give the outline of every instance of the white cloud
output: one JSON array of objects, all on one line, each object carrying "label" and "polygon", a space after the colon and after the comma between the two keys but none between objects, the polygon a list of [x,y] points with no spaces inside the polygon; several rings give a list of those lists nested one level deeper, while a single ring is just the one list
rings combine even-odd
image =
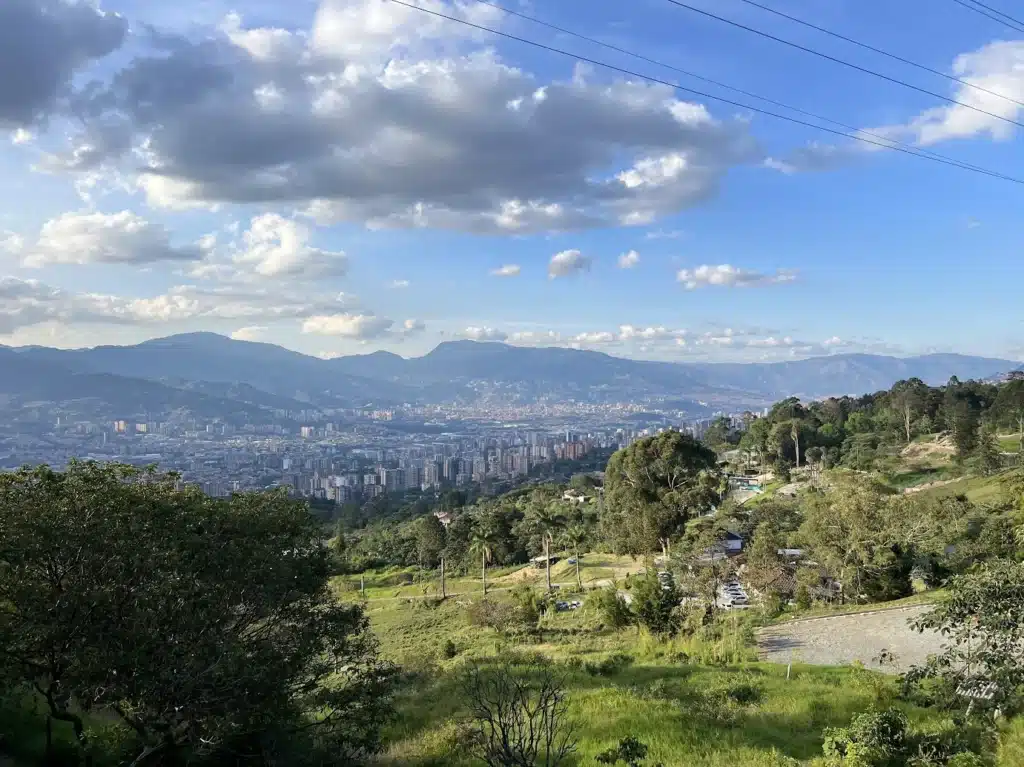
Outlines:
[{"label": "white cloud", "polygon": [[507,264],[491,271],[491,275],[504,278],[509,277],[515,277],[520,275],[521,271],[521,267],[516,264]]},{"label": "white cloud", "polygon": [[187,285],[173,287],[164,293],[148,297],[131,297],[94,293],[76,293],[47,285],[37,280],[24,280],[14,277],[2,277],[0,281],[0,333],[51,323],[65,326],[102,324],[143,325],[197,322],[247,322],[250,329],[260,322],[303,319],[319,314],[330,314],[347,310],[353,300],[343,294],[335,296],[225,287],[210,289]]},{"label": "white cloud", "polygon": [[344,253],[322,250],[309,246],[310,233],[307,227],[294,220],[285,218],[277,214],[268,213],[254,217],[251,221],[249,229],[242,235],[242,246],[234,255],[232,259],[235,265],[245,268],[252,268],[258,276],[269,278],[287,277],[309,279],[344,275],[348,269],[348,259]]},{"label": "white cloud", "polygon": [[616,334],[606,331],[597,331],[595,332],[586,332],[575,335],[569,339],[570,344],[575,345],[596,345],[614,343],[617,339]]},{"label": "white cloud", "polygon": [[[702,105],[681,101],[672,87],[641,82],[596,80],[582,70],[568,80],[550,81],[504,62],[479,33],[383,0],[324,0],[309,32],[247,27],[236,14],[228,17],[217,34],[196,41],[168,36],[74,98],[76,124],[82,129],[44,163],[52,171],[79,175],[120,173],[155,206],[184,209],[230,204],[295,207],[322,223],[356,222],[376,229],[424,227],[514,236],[613,225],[640,225],[701,203],[714,194],[728,168],[761,160],[744,119],[715,120]],[[469,1],[420,0],[425,7],[445,8],[459,16],[496,22],[503,16],[494,9]]]},{"label": "white cloud", "polygon": [[683,329],[669,329],[663,326],[651,327],[637,327],[630,325],[622,325],[619,329],[619,340],[624,341],[638,340],[647,341],[662,341],[683,338],[688,335],[688,331]]},{"label": "white cloud", "polygon": [[623,269],[631,269],[640,263],[640,256],[638,252],[634,250],[631,250],[619,256],[618,261],[618,266]]},{"label": "white cloud", "polygon": [[681,283],[689,290],[710,286],[731,287],[746,287],[766,285],[795,281],[796,275],[792,270],[780,270],[770,275],[740,268],[727,264],[721,265],[702,265],[693,269],[682,269],[677,274],[677,281]]},{"label": "white cloud", "polygon": [[461,334],[464,338],[477,341],[505,341],[509,338],[505,332],[488,327],[471,326],[464,329]]},{"label": "white cloud", "polygon": [[401,335],[411,335],[420,333],[426,330],[426,326],[423,321],[414,319],[408,319],[403,322],[401,330]]},{"label": "white cloud", "polygon": [[514,333],[508,338],[511,342],[518,345],[533,346],[557,345],[562,339],[560,334],[553,330],[551,331],[523,331]]},{"label": "white cloud", "polygon": [[237,329],[230,334],[231,339],[244,341],[258,341],[263,337],[268,329],[266,326],[248,326]]},{"label": "white cloud", "polygon": [[674,239],[678,239],[684,236],[686,234],[681,230],[659,230],[661,229],[649,232],[644,237],[649,240]]},{"label": "white cloud", "polygon": [[22,145],[30,143],[35,139],[34,134],[27,130],[19,127],[11,133],[10,139],[12,144],[17,145]]},{"label": "white cloud", "polygon": [[187,261],[200,259],[205,254],[199,246],[173,246],[170,241],[170,234],[164,227],[150,222],[129,211],[123,211],[115,214],[92,213],[66,213],[45,223],[33,245],[22,242],[22,261],[25,266],[36,268],[51,264],[146,264],[163,261]]},{"label": "white cloud", "polygon": [[592,259],[584,255],[578,250],[567,250],[555,254],[549,262],[548,273],[550,279],[569,276],[590,270],[592,263]]},{"label": "white cloud", "polygon": [[406,280],[395,280],[390,283],[390,288],[395,289],[405,289],[410,287],[410,281]]},{"label": "white cloud", "polygon": [[332,315],[321,315],[313,316],[305,320],[302,326],[302,333],[330,336],[337,336],[357,340],[367,340],[379,338],[388,334],[394,324],[393,320],[368,313],[355,313],[348,312]]}]

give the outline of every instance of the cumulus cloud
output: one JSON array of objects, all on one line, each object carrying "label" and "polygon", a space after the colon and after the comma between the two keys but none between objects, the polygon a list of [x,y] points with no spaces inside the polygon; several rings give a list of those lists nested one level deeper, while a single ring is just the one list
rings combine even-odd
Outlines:
[{"label": "cumulus cloud", "polygon": [[640,256],[638,252],[634,250],[631,250],[619,256],[618,263],[619,268],[626,269],[631,269],[640,263]]},{"label": "cumulus cloud", "polygon": [[408,319],[403,322],[401,330],[402,335],[411,335],[420,333],[426,330],[426,324],[422,321],[414,319]]},{"label": "cumulus cloud", "polygon": [[249,229],[242,234],[242,245],[232,257],[233,264],[244,270],[250,269],[261,277],[270,278],[287,277],[309,279],[344,275],[348,269],[348,260],[345,254],[339,251],[327,251],[312,247],[309,243],[310,235],[308,228],[294,220],[285,218],[277,214],[265,214],[254,217],[251,221]]},{"label": "cumulus cloud", "polygon": [[73,76],[93,61],[103,58],[121,46],[128,28],[125,20],[115,14],[102,12],[90,3],[61,0],[3,0],[0,4],[0,72],[4,73],[0,81],[0,126],[19,127],[41,121],[54,110],[59,99],[67,95]]},{"label": "cumulus cloud", "polygon": [[244,341],[257,341],[262,338],[268,329],[266,326],[248,326],[237,329],[230,334],[231,339]]},{"label": "cumulus cloud", "polygon": [[477,341],[507,341],[508,335],[504,332],[493,328],[487,327],[471,326],[464,329],[461,334],[464,338]]},{"label": "cumulus cloud", "polygon": [[25,280],[14,277],[2,277],[0,281],[0,333],[9,333],[19,329],[49,323],[68,325],[108,324],[143,325],[190,322],[237,321],[248,322],[250,328],[261,322],[303,319],[320,314],[327,315],[350,309],[354,302],[350,297],[340,294],[335,296],[233,287],[205,288],[189,285],[176,286],[161,294],[145,297],[131,297],[94,293],[78,293],[50,286],[37,280]]},{"label": "cumulus cloud", "polygon": [[682,269],[677,274],[677,281],[683,284],[686,289],[691,290],[703,287],[713,286],[726,287],[748,287],[790,282],[796,279],[796,274],[791,270],[779,270],[774,273],[766,274],[740,268],[727,264],[720,265],[702,265],[693,269]]},{"label": "cumulus cloud", "polygon": [[590,270],[593,260],[578,250],[566,250],[552,256],[548,268],[548,274],[550,279],[569,276]]},{"label": "cumulus cloud", "polygon": [[380,338],[388,334],[394,324],[393,320],[370,313],[347,312],[330,315],[319,315],[311,317],[304,321],[302,328],[302,333],[330,336],[335,336],[355,340],[367,340]]},{"label": "cumulus cloud", "polygon": [[[995,41],[972,52],[959,55],[952,63],[952,73],[961,80],[989,91],[985,92],[969,85],[956,84],[949,96],[960,103],[926,109],[906,122],[865,128],[862,133],[871,141],[889,145],[895,142],[921,147],[930,147],[947,141],[985,136],[997,141],[1009,139],[1016,129],[1008,120],[1019,122],[1024,116],[1024,71],[1024,41]],[[765,166],[787,173],[830,170],[885,149],[867,142],[851,142],[839,145],[815,141],[783,157],[768,158]]]},{"label": "cumulus cloud", "polygon": [[504,278],[520,276],[521,268],[518,264],[510,264],[508,265],[504,265],[491,271],[491,275]]},{"label": "cumulus cloud", "polygon": [[92,213],[66,213],[44,224],[36,241],[32,244],[20,243],[24,266],[37,268],[50,264],[147,264],[164,261],[190,261],[202,258],[205,252],[199,245],[175,246],[171,244],[169,232],[162,226],[148,221],[129,211],[123,211],[115,214]]},{"label": "cumulus cloud", "polygon": [[[547,81],[505,63],[491,50],[465,51],[462,30],[384,0],[326,1],[308,35],[247,26],[233,15],[217,35],[197,42],[163,35],[160,43],[127,63],[108,80],[77,93],[73,108],[82,128],[65,149],[47,160],[49,169],[70,173],[119,172],[132,177],[152,205],[179,208],[220,204],[296,204],[321,223],[356,222],[377,228],[425,227],[513,235],[621,224],[638,225],[697,204],[712,196],[727,169],[761,159],[745,120],[717,120],[701,105],[681,101],[673,88],[641,82],[596,82],[579,73],[567,81]],[[455,14],[499,20],[494,10],[478,4],[456,2]]]},{"label": "cumulus cloud", "polygon": [[410,287],[410,281],[406,280],[395,280],[390,283],[390,288],[395,289],[405,289]]}]

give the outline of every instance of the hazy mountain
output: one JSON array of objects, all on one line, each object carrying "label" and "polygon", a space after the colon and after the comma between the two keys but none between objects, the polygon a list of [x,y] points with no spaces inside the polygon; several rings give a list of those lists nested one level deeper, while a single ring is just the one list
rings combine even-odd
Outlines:
[{"label": "hazy mountain", "polygon": [[51,360],[51,355],[40,354],[34,359],[12,349],[0,348],[0,399],[8,409],[39,402],[80,403],[109,417],[146,419],[147,414],[163,415],[176,410],[187,410],[197,415],[250,422],[269,421],[269,413],[249,403],[226,397],[214,396],[165,385],[158,382],[106,373],[77,373]]},{"label": "hazy mountain", "polygon": [[105,346],[76,350],[58,350],[41,347],[29,347],[17,351],[29,359],[57,363],[76,372],[94,373],[99,372],[153,380],[218,382],[232,384],[246,384],[259,390],[293,399],[303,399],[315,393],[320,395],[320,401],[336,399],[338,404],[358,404],[367,399],[402,402],[408,394],[402,387],[382,385],[379,381],[347,375],[330,367],[322,360],[269,344],[234,340],[214,333],[192,333],[151,340],[132,346]]},{"label": "hazy mountain", "polygon": [[653,400],[673,402],[672,407],[697,412],[704,409],[695,399],[717,407],[757,407],[790,395],[806,398],[875,392],[906,378],[917,377],[932,385],[946,382],[953,374],[964,380],[989,378],[1019,367],[1019,362],[946,353],[906,358],[864,354],[840,355],[777,363],[677,363],[628,360],[593,351],[558,348],[526,348],[486,342],[460,341],[442,343],[425,356],[408,359],[385,352],[323,360],[264,343],[237,341],[206,332],[157,339],[134,346],[109,346],[69,351],[35,347],[0,351],[26,363],[91,374],[102,374],[164,382],[192,394],[269,408],[296,409],[308,400],[318,404],[357,404],[411,401],[432,402],[489,398],[496,401],[569,400],[600,402]]},{"label": "hazy mountain", "polygon": [[897,381],[915,377],[932,386],[944,384],[954,375],[962,380],[987,379],[1018,367],[1020,363],[1006,360],[953,354],[934,354],[904,358],[864,354],[845,354],[794,361],[757,364],[716,363],[690,365],[694,370],[699,371],[710,385],[727,385],[758,393],[775,400],[789,396],[816,398],[845,394],[858,395],[888,389]]}]

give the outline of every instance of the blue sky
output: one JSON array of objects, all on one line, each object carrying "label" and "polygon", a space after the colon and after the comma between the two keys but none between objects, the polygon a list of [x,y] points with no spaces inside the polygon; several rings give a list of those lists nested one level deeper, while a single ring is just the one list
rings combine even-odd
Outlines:
[{"label": "blue sky", "polygon": [[[903,354],[948,351],[1023,358],[1018,221],[1024,187],[812,130],[596,68],[379,0],[259,1],[184,0],[173,5],[109,0],[98,9],[57,0],[12,0],[0,15],[0,70],[44,73],[0,92],[0,225],[0,343],[72,346],[132,342],[178,332],[209,330],[328,356],[386,349],[412,356],[454,337],[582,347],[633,357],[678,360],[768,360],[857,351]],[[588,36],[913,146],[1022,178],[1018,127],[783,46],[661,1],[562,0],[545,4],[508,2],[511,7]],[[764,0],[763,4],[1024,102],[1024,36],[948,1]],[[1024,106],[885,59],[734,0],[691,0],[714,13],[1024,123]],[[516,19],[472,1],[418,0],[421,5],[616,65],[775,111],[773,107]],[[3,46],[5,32],[29,44]]]}]

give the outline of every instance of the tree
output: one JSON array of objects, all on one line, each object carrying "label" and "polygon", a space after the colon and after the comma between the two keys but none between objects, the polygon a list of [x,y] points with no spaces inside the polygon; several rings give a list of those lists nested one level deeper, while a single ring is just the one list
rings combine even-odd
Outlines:
[{"label": "tree", "polygon": [[995,412],[1004,420],[1012,423],[1017,427],[1019,438],[1019,449],[1022,456],[1024,456],[1024,378],[1018,376],[1012,378],[1000,387],[994,406]]},{"label": "tree", "polygon": [[575,563],[575,568],[578,588],[582,591],[580,552],[581,547],[585,545],[589,538],[589,531],[583,524],[574,524],[565,529],[563,536],[564,542],[573,552]]},{"label": "tree", "polygon": [[792,585],[788,577],[789,571],[785,563],[778,554],[779,549],[783,547],[782,535],[773,523],[765,523],[758,527],[753,537],[747,557],[746,579],[755,590],[763,595],[784,595],[792,591]]},{"label": "tree", "polygon": [[644,438],[615,453],[610,460],[606,472],[606,512],[602,523],[607,535],[615,541],[618,549],[635,555],[648,554],[659,544],[667,552],[669,541],[683,532],[686,522],[692,517],[712,509],[720,502],[722,491],[722,476],[717,467],[717,456],[713,451],[691,437],[675,431],[668,431],[653,437]]},{"label": "tree", "polygon": [[1002,457],[999,443],[993,428],[979,427],[976,446],[973,457],[979,471],[986,476],[997,473],[1002,466]]},{"label": "tree", "polygon": [[497,537],[494,529],[484,522],[474,525],[474,527],[468,550],[469,555],[479,557],[481,561],[482,585],[484,597],[487,593],[486,569],[493,556]]},{"label": "tree", "polygon": [[176,477],[124,466],[74,463],[63,473],[44,467],[0,475],[0,634],[0,663],[10,668],[40,696],[51,717],[71,722],[87,764],[92,760],[81,713],[94,710],[118,719],[134,736],[136,762],[231,751],[244,756],[287,749],[301,739],[314,762],[330,751],[334,763],[346,763],[378,748],[380,727],[389,711],[389,668],[377,659],[375,642],[360,606],[339,604],[329,588],[331,552],[324,546],[321,528],[306,506],[281,493],[238,494],[228,499],[211,499],[194,489],[175,490]]},{"label": "tree", "polygon": [[568,705],[562,680],[555,676],[550,666],[520,670],[506,664],[494,669],[485,669],[475,665],[468,673],[463,684],[470,711],[473,735],[471,751],[489,767],[557,767],[577,750],[576,727],[567,719]]},{"label": "tree", "polygon": [[912,429],[914,419],[923,406],[927,391],[927,387],[918,377],[896,383],[892,388],[890,394],[890,401],[902,424],[907,444],[912,441]]},{"label": "tree", "polygon": [[416,521],[416,535],[417,557],[421,567],[433,568],[438,565],[445,549],[445,528],[439,519],[433,514],[429,514]]},{"label": "tree", "polygon": [[917,620],[914,625],[919,630],[930,629],[940,632],[947,640],[946,649],[941,655],[933,656],[926,665],[914,669],[910,676],[914,681],[935,676],[949,681],[954,688],[980,690],[991,684],[993,706],[1005,708],[1016,703],[1024,682],[1024,563],[994,559],[969,574],[956,576],[948,582],[947,596],[931,611]]},{"label": "tree", "polygon": [[555,538],[557,532],[564,528],[566,521],[566,516],[556,502],[550,501],[539,491],[535,491],[530,500],[527,510],[527,515],[524,521],[526,527],[540,537],[542,551],[545,559],[545,567],[547,590],[552,591],[551,574],[551,554],[550,547]]},{"label": "tree", "polygon": [[632,590],[633,602],[631,608],[639,623],[655,634],[673,634],[680,628],[676,607],[680,604],[681,597],[674,583],[663,583],[654,570],[648,570],[644,576],[636,581]]},{"label": "tree", "polygon": [[856,478],[841,481],[830,492],[810,498],[804,507],[805,520],[800,530],[801,538],[809,544],[816,560],[826,567],[830,575],[842,580],[845,592],[873,600],[890,599],[908,595],[910,590],[910,573],[913,564],[911,530],[896,523],[911,515],[903,513],[894,514],[886,490]]}]

